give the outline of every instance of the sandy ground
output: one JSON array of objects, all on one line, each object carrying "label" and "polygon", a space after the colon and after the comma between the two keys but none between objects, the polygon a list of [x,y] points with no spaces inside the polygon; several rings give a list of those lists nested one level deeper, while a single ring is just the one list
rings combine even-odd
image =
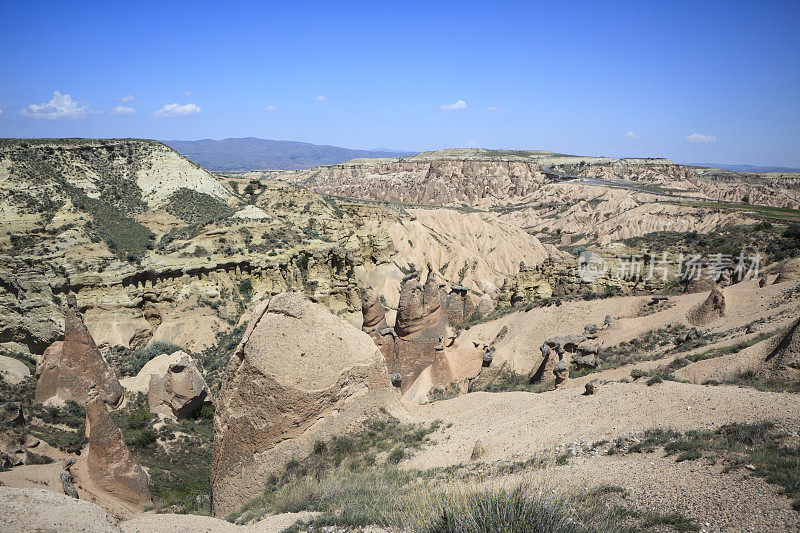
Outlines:
[{"label": "sandy ground", "polygon": [[661,452],[573,458],[567,465],[549,468],[555,476],[587,491],[604,483],[622,487],[627,491],[626,501],[634,503],[637,508],[664,513],[676,512],[693,519],[706,531],[744,532],[749,531],[767,532],[800,531],[800,514],[791,508],[791,501],[781,493],[781,489],[743,471],[723,473],[721,465],[711,465],[702,460],[676,463],[673,457],[662,457]]},{"label": "sandy ground", "polygon": [[487,451],[484,460],[524,460],[556,445],[579,442],[586,443],[628,435],[634,435],[651,428],[708,429],[732,422],[774,421],[777,426],[796,431],[800,425],[800,395],[760,392],[756,390],[729,386],[705,386],[668,381],[649,387],[643,383],[609,383],[602,386],[597,394],[585,397],[579,388],[568,388],[539,394],[523,392],[493,393],[473,393],[453,399],[422,405],[400,403],[393,406],[389,412],[408,422],[424,422],[439,419],[447,426],[435,445],[423,449],[403,464],[411,468],[445,467],[468,462],[475,442],[480,439]]},{"label": "sandy ground", "polygon": [[121,523],[122,533],[278,533],[298,522],[304,522],[313,519],[317,513],[309,512],[302,512],[298,513],[287,513],[268,517],[250,526],[239,526],[220,519],[205,516],[170,514],[145,514],[133,519]]}]

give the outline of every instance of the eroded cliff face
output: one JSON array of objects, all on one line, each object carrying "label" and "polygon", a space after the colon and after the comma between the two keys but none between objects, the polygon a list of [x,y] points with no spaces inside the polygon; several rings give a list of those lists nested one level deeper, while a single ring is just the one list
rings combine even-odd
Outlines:
[{"label": "eroded cliff face", "polygon": [[684,165],[677,164],[667,159],[661,158],[625,158],[598,164],[592,164],[582,161],[554,165],[553,169],[570,175],[606,179],[613,179],[633,181],[658,182],[684,182],[690,186],[697,184],[697,175],[692,168]]},{"label": "eroded cliff face", "polygon": [[524,161],[480,160],[393,160],[372,164],[354,163],[322,167],[309,171],[300,177],[303,183],[314,191],[340,196],[368,198],[414,204],[443,205],[494,203],[530,194],[546,181],[545,175],[539,171],[536,164]]},{"label": "eroded cliff face", "polygon": [[222,181],[158,142],[142,140],[9,140],[0,142],[0,188],[3,192],[0,239],[0,345],[38,355],[64,334],[64,302],[67,294],[76,294],[78,306],[99,346],[141,347],[153,340],[168,340],[196,352],[214,343],[218,334],[231,329],[251,299],[296,289],[356,323],[360,321],[359,279],[378,265],[390,263],[395,252],[388,234],[363,231],[337,206],[300,187],[278,182],[260,184],[252,191],[234,188],[235,181]]}]

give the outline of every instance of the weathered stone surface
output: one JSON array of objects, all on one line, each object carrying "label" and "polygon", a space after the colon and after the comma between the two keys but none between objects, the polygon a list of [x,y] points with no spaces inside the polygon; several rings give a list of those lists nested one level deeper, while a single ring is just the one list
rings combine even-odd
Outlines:
[{"label": "weathered stone surface", "polygon": [[558,388],[569,376],[569,368],[566,361],[561,360],[556,363],[554,367],[553,372],[555,376],[555,386]]},{"label": "weathered stone surface", "polygon": [[475,305],[467,287],[459,286],[452,286],[449,292],[443,295],[443,305],[445,314],[449,324],[462,324],[467,322],[475,310]]},{"label": "weathered stone surface", "polygon": [[148,401],[151,411],[180,420],[186,418],[210,398],[210,392],[204,380],[195,363],[187,353],[177,352],[171,356],[179,360],[171,362],[163,375],[151,374],[148,392]]},{"label": "weathered stone surface", "polygon": [[478,314],[478,315],[483,317],[488,315],[495,310],[495,304],[490,295],[488,294],[484,294],[479,297],[477,302],[475,306],[474,314]]},{"label": "weathered stone surface", "polygon": [[787,381],[800,381],[800,320],[799,318],[783,336],[776,347],[766,358],[759,369],[758,373],[763,377],[770,380]]},{"label": "weathered stone surface", "polygon": [[92,482],[98,488],[125,502],[136,505],[145,505],[151,501],[148,488],[149,477],[132,456],[124,441],[121,433],[113,421],[99,392],[91,390],[86,406],[86,430],[88,445],[88,453],[86,459],[86,467]]},{"label": "weathered stone surface", "polygon": [[224,516],[259,494],[268,477],[281,469],[288,459],[312,453],[314,441],[355,430],[377,409],[397,398],[390,383],[384,359],[368,335],[297,293],[285,293],[257,304],[242,341],[229,361],[216,409],[214,449],[212,471],[212,510],[215,515]]},{"label": "weathered stone surface", "polygon": [[447,333],[447,320],[441,305],[441,294],[438,281],[434,272],[428,268],[428,275],[423,287],[415,277],[406,280],[401,290],[395,327],[397,352],[394,360],[387,360],[390,372],[402,374],[404,379],[400,389],[404,392],[410,387],[422,371],[434,362],[436,354],[435,348]]},{"label": "weathered stone surface", "polygon": [[73,400],[82,405],[86,404],[88,391],[95,386],[102,400],[112,406],[118,405],[122,399],[123,389],[115,374],[101,354],[78,313],[75,296],[69,295],[65,322],[65,338],[61,346],[50,346],[37,369],[37,384],[35,397],[37,402],[43,402],[53,397],[66,401]]},{"label": "weathered stone surface", "polygon": [[90,502],[77,499],[48,490],[31,488],[25,489],[4,487],[0,486],[0,516],[3,520],[1,528],[5,531],[20,533],[59,533],[74,532],[97,533],[120,533],[120,528],[115,520],[100,507]]},{"label": "weathered stone surface", "polygon": [[696,326],[702,326],[722,317],[725,316],[725,308],[726,310],[725,298],[722,292],[718,287],[714,287],[710,292],[707,298],[701,303],[690,311],[688,315],[688,319],[690,323]]},{"label": "weathered stone surface", "polygon": [[8,383],[15,384],[20,383],[32,375],[29,368],[21,361],[12,357],[0,356],[0,378]]},{"label": "weathered stone surface", "polygon": [[397,348],[395,340],[397,336],[393,328],[389,328],[385,316],[385,310],[381,302],[379,294],[370,286],[365,289],[362,293],[362,314],[363,318],[362,331],[366,332],[372,339],[383,355],[387,362],[396,360],[397,354]]},{"label": "weathered stone surface", "polygon": [[800,279],[800,257],[794,258],[787,261],[773,283],[775,284]]}]

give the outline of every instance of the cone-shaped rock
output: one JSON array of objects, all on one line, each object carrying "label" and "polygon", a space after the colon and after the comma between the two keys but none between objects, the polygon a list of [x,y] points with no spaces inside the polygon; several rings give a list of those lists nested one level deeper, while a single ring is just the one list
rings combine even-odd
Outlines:
[{"label": "cone-shaped rock", "polygon": [[418,278],[414,277],[406,280],[401,289],[395,328],[397,335],[397,359],[389,363],[389,372],[402,374],[403,378],[401,389],[404,393],[424,369],[432,364],[436,358],[435,348],[447,333],[447,320],[442,308],[439,284],[433,271],[429,268],[425,286],[420,284]]},{"label": "cone-shaped rock", "polygon": [[128,503],[136,505],[144,505],[150,502],[148,487],[149,480],[148,476],[131,454],[124,442],[122,435],[109,414],[107,405],[93,389],[86,405],[86,432],[88,443],[88,454],[86,460],[87,470],[94,486]]},{"label": "cone-shaped rock", "polygon": [[690,311],[688,317],[689,322],[696,326],[700,326],[705,325],[724,316],[726,307],[724,295],[718,287],[714,287],[710,292],[707,298],[701,303]]},{"label": "cone-shaped rock", "polygon": [[35,398],[37,402],[43,402],[52,397],[57,397],[64,401],[72,400],[82,405],[86,404],[88,391],[95,386],[101,399],[109,405],[116,406],[121,400],[124,391],[115,374],[101,354],[78,312],[75,296],[71,295],[67,298],[67,310],[65,320],[65,337],[63,343],[56,343],[47,350],[37,370],[38,377]]}]

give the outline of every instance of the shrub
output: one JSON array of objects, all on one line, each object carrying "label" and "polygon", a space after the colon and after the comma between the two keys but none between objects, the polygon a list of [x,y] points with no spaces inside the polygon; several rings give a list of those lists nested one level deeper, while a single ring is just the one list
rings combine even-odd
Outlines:
[{"label": "shrub", "polygon": [[253,293],[253,289],[252,282],[250,278],[245,278],[239,282],[239,291],[244,297],[249,299]]},{"label": "shrub", "polygon": [[405,449],[401,446],[396,446],[388,456],[387,461],[391,464],[397,464],[403,460],[406,455]]}]

